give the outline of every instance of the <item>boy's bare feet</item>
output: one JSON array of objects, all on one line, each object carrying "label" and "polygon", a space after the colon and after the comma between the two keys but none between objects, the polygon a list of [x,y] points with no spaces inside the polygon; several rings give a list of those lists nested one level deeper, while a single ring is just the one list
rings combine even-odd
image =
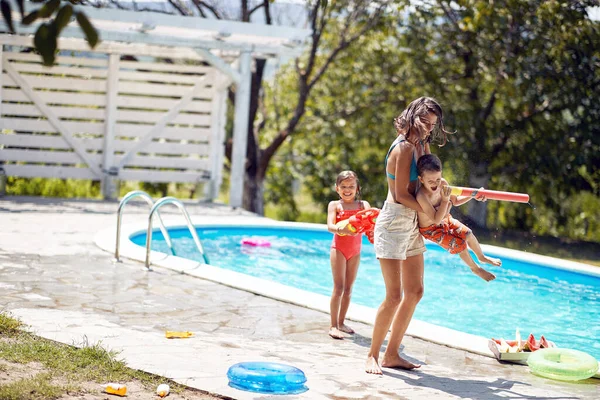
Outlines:
[{"label": "boy's bare feet", "polygon": [[414,364],[402,358],[397,354],[389,356],[385,354],[382,361],[381,366],[385,368],[398,368],[410,370],[420,368],[420,365]]},{"label": "boy's bare feet", "polygon": [[366,372],[372,374],[382,375],[382,371],[378,363],[378,360],[371,356],[369,356],[366,362],[365,369]]},{"label": "boy's bare feet", "polygon": [[484,256],[481,258],[477,257],[480,262],[490,264],[496,266],[501,266],[502,262],[500,259]]},{"label": "boy's bare feet", "polygon": [[339,329],[335,327],[331,327],[329,331],[329,336],[335,339],[342,339],[344,338],[342,334]]},{"label": "boy's bare feet", "polygon": [[356,332],[351,328],[349,327],[344,324],[342,324],[339,328],[340,331],[349,334],[353,334]]},{"label": "boy's bare feet", "polygon": [[481,278],[488,282],[493,280],[497,277],[496,276],[488,271],[482,268],[478,267],[479,268],[471,268],[472,272]]}]

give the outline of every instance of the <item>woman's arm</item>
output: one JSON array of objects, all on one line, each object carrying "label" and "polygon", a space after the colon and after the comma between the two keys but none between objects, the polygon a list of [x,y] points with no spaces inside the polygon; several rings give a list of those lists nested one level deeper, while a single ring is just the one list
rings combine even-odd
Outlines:
[{"label": "woman's arm", "polygon": [[415,198],[408,190],[410,182],[410,170],[413,156],[414,146],[405,141],[398,144],[394,152],[396,152],[394,173],[395,171],[394,200],[418,212],[424,211]]},{"label": "woman's arm", "polygon": [[431,154],[430,145],[430,143],[429,142],[425,142],[424,147],[424,154]]}]

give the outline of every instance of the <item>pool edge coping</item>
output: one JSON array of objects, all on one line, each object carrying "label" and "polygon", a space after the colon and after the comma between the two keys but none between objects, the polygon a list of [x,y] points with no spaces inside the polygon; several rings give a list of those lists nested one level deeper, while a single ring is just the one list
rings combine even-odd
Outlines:
[{"label": "pool edge coping", "polygon": [[[151,250],[151,265],[160,267],[273,299],[329,314],[329,297],[300,289],[196,261]],[[441,345],[496,359],[496,355],[488,348],[489,338],[455,330],[419,320],[413,318],[405,335]],[[251,216],[221,217],[205,216],[191,218],[194,226],[209,227],[234,227],[245,226],[249,228],[274,227],[286,229],[300,228],[318,231],[327,231],[326,225],[320,224],[293,222],[285,222]],[[510,258],[521,258],[529,262],[538,262],[551,268],[582,273],[600,277],[600,268],[586,264],[494,246],[482,244],[483,249],[497,254],[501,253]],[[121,225],[120,257],[145,263],[146,249],[132,242],[129,237],[147,232],[147,223],[140,222]],[[347,314],[347,319],[373,326],[377,309],[352,303]],[[116,225],[98,231],[94,238],[95,244],[101,249],[114,254],[116,242]],[[173,224],[170,219],[164,222],[171,229],[186,229],[187,225],[176,219]],[[600,379],[600,370],[594,377]],[[159,231],[156,226],[153,231]]]}]

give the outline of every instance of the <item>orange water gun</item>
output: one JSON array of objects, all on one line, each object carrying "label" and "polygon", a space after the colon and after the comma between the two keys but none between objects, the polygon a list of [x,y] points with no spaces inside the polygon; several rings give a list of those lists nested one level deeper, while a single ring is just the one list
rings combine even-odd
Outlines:
[{"label": "orange water gun", "polygon": [[529,203],[529,194],[490,190],[486,189],[479,189],[469,188],[454,186],[449,186],[451,189],[451,195],[460,196],[465,196],[476,197],[479,195],[484,195],[487,199],[496,200],[515,202],[522,203]]},{"label": "orange water gun", "polygon": [[373,239],[374,229],[377,217],[379,214],[380,210],[376,208],[371,208],[369,209],[361,210],[346,220],[341,221],[336,225],[343,228],[347,226],[351,232],[359,234],[361,233],[365,233],[369,241],[373,244]]}]

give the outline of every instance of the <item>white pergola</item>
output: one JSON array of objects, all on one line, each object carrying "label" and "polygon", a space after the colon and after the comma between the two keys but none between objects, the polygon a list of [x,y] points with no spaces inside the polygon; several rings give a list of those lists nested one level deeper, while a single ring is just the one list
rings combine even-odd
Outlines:
[{"label": "white pergola", "polygon": [[[214,86],[221,91],[221,102],[225,104],[225,94],[228,87],[235,85],[235,109],[229,203],[233,208],[242,206],[249,112],[251,76],[254,58],[274,59],[294,57],[299,55],[311,30],[287,27],[180,16],[149,12],[141,12],[76,6],[84,12],[98,31],[101,42],[93,51],[111,54],[131,54],[134,49],[136,54],[167,58],[172,57],[202,61],[211,65],[219,73]],[[59,48],[86,52],[89,48],[83,40],[86,36],[74,20],[60,33]],[[39,25],[23,26],[16,22],[17,35],[0,34],[2,45],[31,46],[32,36]],[[214,123],[224,130],[225,111],[221,110],[210,118],[219,118]],[[211,151],[224,152],[224,145],[220,142],[221,146],[211,147]],[[26,1],[27,8],[31,11],[34,5]],[[3,21],[0,30],[8,32]],[[161,129],[160,120],[153,129]],[[19,14],[13,13],[14,19],[18,22]],[[106,168],[101,171],[108,179]],[[45,106],[34,102],[39,108]],[[2,64],[7,72],[7,64]],[[3,100],[0,95],[0,107]]]}]

